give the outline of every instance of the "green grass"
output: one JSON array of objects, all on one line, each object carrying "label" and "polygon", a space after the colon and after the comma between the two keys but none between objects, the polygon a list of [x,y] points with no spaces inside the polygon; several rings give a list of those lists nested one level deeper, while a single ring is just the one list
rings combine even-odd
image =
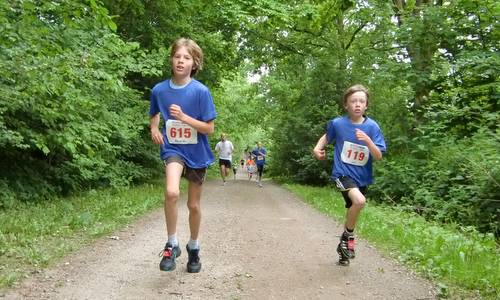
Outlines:
[{"label": "green grass", "polygon": [[92,191],[83,196],[57,199],[49,201],[33,203],[18,203],[14,208],[0,211],[0,288],[8,287],[31,272],[34,272],[49,265],[64,255],[80,247],[129,223],[145,213],[155,208],[161,207],[163,203],[163,180],[156,183],[122,190],[110,190]]},{"label": "green grass", "polygon": [[[35,203],[20,203],[14,208],[0,211],[0,288],[6,288],[31,273],[48,266],[64,255],[131,222],[151,210],[163,206],[163,181],[157,183],[119,190],[92,191],[83,196],[59,199]],[[500,272],[499,249],[493,235],[481,235],[471,228],[460,228],[427,222],[419,216],[387,207],[368,204],[361,214],[356,231],[360,236],[374,244],[380,250],[396,258],[436,282],[442,296],[449,296],[453,298],[474,298],[499,299]],[[320,188],[289,184],[283,185],[301,197],[306,202],[339,221],[343,221],[345,213],[344,203],[339,193],[331,188]],[[210,168],[208,178],[218,178],[217,168]],[[185,190],[186,183],[183,179],[181,188]]]},{"label": "green grass", "polygon": [[[362,212],[358,221],[356,232],[365,239],[376,245],[378,249],[406,264],[413,269],[436,282],[441,297],[449,297],[461,299],[479,298],[490,299],[500,299],[500,251],[493,234],[482,235],[472,228],[459,228],[455,226],[432,223],[428,222],[418,215],[401,211],[393,207],[377,206],[369,203]],[[327,187],[310,187],[292,184],[283,185],[299,196],[314,207],[339,221],[343,222],[345,218],[344,202],[337,190]]]}]

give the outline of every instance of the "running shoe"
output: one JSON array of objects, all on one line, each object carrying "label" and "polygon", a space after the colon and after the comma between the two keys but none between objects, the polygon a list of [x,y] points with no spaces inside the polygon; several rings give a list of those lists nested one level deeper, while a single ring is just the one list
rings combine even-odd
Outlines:
[{"label": "running shoe", "polygon": [[347,246],[347,241],[342,239],[341,239],[340,243],[339,243],[337,248],[337,252],[339,256],[339,264],[343,266],[349,266],[349,254]]},{"label": "running shoe", "polygon": [[164,249],[161,253],[160,251],[160,256],[162,256],[162,258],[159,266],[161,271],[171,271],[175,269],[176,267],[176,263],[175,261],[178,256],[180,256],[181,252],[180,248],[177,246],[173,247],[170,243],[167,242]]},{"label": "running shoe", "polygon": [[196,273],[200,272],[201,268],[201,264],[199,256],[199,249],[189,249],[188,245],[186,245],[186,249],[188,254],[187,273]]}]

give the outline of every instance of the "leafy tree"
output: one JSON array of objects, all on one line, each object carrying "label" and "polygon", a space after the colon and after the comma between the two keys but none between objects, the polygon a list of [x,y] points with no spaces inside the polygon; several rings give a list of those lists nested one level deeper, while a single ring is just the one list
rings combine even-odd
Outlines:
[{"label": "leafy tree", "polygon": [[147,167],[151,149],[143,144],[139,129],[144,126],[145,104],[136,92],[124,85],[123,78],[129,71],[153,74],[158,68],[155,55],[148,56],[139,49],[138,44],[124,42],[111,30],[115,28],[105,8],[90,0],[88,5],[75,1],[60,3],[45,1],[7,1],[0,4],[0,18],[3,25],[1,31],[2,39],[0,71],[3,75],[0,81],[0,147],[2,154],[0,161],[0,186],[4,195],[2,204],[6,204],[15,197],[22,199],[34,199],[96,186],[121,185],[148,177],[152,170]]}]

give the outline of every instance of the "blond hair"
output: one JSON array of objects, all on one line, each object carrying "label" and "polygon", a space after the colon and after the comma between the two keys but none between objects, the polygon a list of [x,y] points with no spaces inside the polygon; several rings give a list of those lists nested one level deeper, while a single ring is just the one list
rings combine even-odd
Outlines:
[{"label": "blond hair", "polygon": [[364,86],[360,84],[357,84],[350,87],[344,92],[343,99],[343,104],[345,105],[349,96],[350,96],[355,93],[360,91],[365,93],[367,99],[367,103],[366,103],[368,106],[370,96],[369,94],[369,90]]},{"label": "blond hair", "polygon": [[171,61],[172,59],[179,48],[184,47],[187,49],[188,53],[192,56],[193,60],[193,67],[191,71],[190,77],[196,75],[199,70],[202,70],[203,62],[203,52],[196,42],[190,39],[184,38],[180,38],[173,43],[171,47],[170,57]]}]

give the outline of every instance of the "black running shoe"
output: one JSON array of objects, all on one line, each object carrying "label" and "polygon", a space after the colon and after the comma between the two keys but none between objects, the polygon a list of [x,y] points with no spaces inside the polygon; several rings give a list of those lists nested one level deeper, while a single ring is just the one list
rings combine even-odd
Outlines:
[{"label": "black running shoe", "polygon": [[345,240],[341,240],[337,248],[337,252],[339,256],[339,264],[343,266],[348,266],[350,262],[349,261],[349,254],[347,246],[347,241]]},{"label": "black running shoe", "polygon": [[349,259],[354,259],[355,257],[355,249],[354,251],[355,241],[354,234],[346,231],[345,230],[340,239],[341,241],[345,241],[347,242],[347,246]]},{"label": "black running shoe", "polygon": [[199,249],[189,249],[188,245],[186,245],[186,249],[188,254],[187,273],[196,273],[200,272],[201,268],[201,264],[199,256]]},{"label": "black running shoe", "polygon": [[164,249],[160,254],[162,257],[161,261],[159,266],[161,271],[171,271],[175,269],[176,268],[176,264],[175,259],[179,256],[181,255],[181,251],[179,247],[177,246],[173,247],[170,243],[167,242]]}]

